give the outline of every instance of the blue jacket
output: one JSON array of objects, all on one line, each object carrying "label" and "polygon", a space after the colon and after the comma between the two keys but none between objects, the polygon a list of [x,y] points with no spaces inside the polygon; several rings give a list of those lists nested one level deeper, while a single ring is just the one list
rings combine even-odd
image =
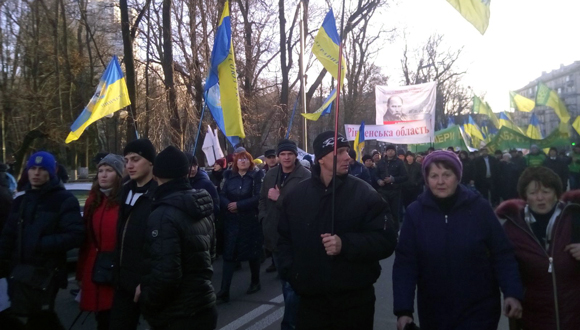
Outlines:
[{"label": "blue jacket", "polygon": [[442,214],[431,192],[427,191],[420,195],[418,199],[409,206],[401,229],[393,271],[394,311],[396,315],[405,315],[414,312],[415,287],[418,287],[418,311],[421,328],[443,330],[496,330],[501,312],[500,287],[506,297],[512,297],[521,300],[523,296],[523,290],[513,249],[488,202],[477,194],[460,185],[459,197],[448,214]]},{"label": "blue jacket", "polygon": [[217,189],[213,183],[210,179],[208,174],[199,167],[195,176],[188,179],[192,188],[197,190],[202,189],[207,191],[210,195],[212,199],[213,203],[213,213],[216,220],[219,215],[220,209],[220,201]]},{"label": "blue jacket", "polygon": [[371,175],[370,174],[368,170],[364,165],[357,161],[356,160],[353,164],[349,165],[349,174],[354,176],[372,185]]}]

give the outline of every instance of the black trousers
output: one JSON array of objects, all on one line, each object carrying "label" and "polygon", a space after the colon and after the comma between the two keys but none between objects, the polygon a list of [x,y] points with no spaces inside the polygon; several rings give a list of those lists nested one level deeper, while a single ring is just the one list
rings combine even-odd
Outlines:
[{"label": "black trousers", "polygon": [[485,181],[481,181],[476,187],[477,189],[486,200],[490,201],[493,207],[494,206],[499,205],[499,195],[496,182],[491,178],[486,178]]},{"label": "black trousers", "polygon": [[214,306],[211,307],[197,313],[191,317],[181,319],[177,319],[173,321],[168,325],[164,327],[152,327],[153,330],[189,330],[193,329],[198,330],[212,330],[216,328],[217,324],[217,319],[218,315],[217,308]]},{"label": "black trousers", "polygon": [[97,324],[97,330],[109,330],[110,326],[110,322],[111,310],[106,310],[98,312],[95,313],[95,317]]},{"label": "black trousers", "polygon": [[121,290],[116,290],[110,315],[110,330],[129,330],[136,329],[139,323],[139,318],[141,313],[139,305],[133,301],[134,297],[134,294]]},{"label": "black trousers", "polygon": [[[229,293],[230,288],[233,276],[235,270],[236,262],[232,261],[224,260],[223,263],[222,281],[221,286],[221,292],[225,292]],[[258,284],[260,281],[260,259],[248,260],[250,266],[251,276],[251,284]]]},{"label": "black trousers", "polygon": [[400,213],[401,197],[401,189],[387,190],[383,188],[379,191],[381,195],[385,200],[388,203],[394,226],[394,229],[398,231],[399,227],[400,220],[400,216],[399,211]]},{"label": "black trousers", "polygon": [[367,288],[344,293],[319,296],[301,296],[297,316],[297,330],[350,330],[354,329],[361,330],[372,330],[374,322],[375,300],[374,288],[372,285]]}]

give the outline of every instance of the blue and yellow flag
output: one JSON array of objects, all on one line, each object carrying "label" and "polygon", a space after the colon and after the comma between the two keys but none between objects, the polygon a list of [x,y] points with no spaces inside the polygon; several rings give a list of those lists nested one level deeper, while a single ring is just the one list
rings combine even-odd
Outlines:
[{"label": "blue and yellow flag", "polygon": [[478,114],[483,114],[489,117],[494,126],[499,129],[501,126],[495,114],[491,109],[487,102],[483,102],[479,97],[475,96],[474,96],[472,100],[472,113]]},{"label": "blue and yellow flag", "polygon": [[447,0],[456,10],[460,12],[463,17],[468,21],[483,35],[485,32],[489,24],[490,14],[490,0]]},{"label": "blue and yellow flag", "polygon": [[519,127],[513,123],[513,122],[507,113],[503,112],[501,112],[499,118],[500,128],[504,126],[516,131],[523,135],[527,134]]},{"label": "blue and yellow flag", "polygon": [[528,112],[532,111],[535,107],[535,101],[527,98],[521,95],[514,92],[510,92],[510,103],[512,107],[520,111],[524,112]]},{"label": "blue and yellow flag", "polygon": [[356,135],[354,143],[354,149],[356,152],[356,160],[361,163],[362,157],[362,153],[364,149],[365,141],[365,125],[364,121],[362,121],[359,129]]},{"label": "blue and yellow flag", "polygon": [[530,123],[527,129],[526,135],[530,138],[539,140],[543,138],[540,127],[540,124],[538,118],[535,113],[532,113],[531,120],[530,118]]},{"label": "blue and yellow flag", "polygon": [[128,93],[127,87],[124,76],[116,56],[113,56],[101,78],[96,91],[89,103],[83,110],[80,115],[71,126],[71,131],[64,142],[69,143],[78,139],[89,125],[96,121],[121,109],[131,104]]},{"label": "blue and yellow flag", "polygon": [[[337,30],[334,16],[332,8],[327,14],[314,40],[312,51],[317,58],[328,72],[338,81],[339,44],[340,46],[341,40]],[[341,74],[342,77],[341,82],[342,87],[347,68],[346,70],[345,56],[342,57]]]},{"label": "blue and yellow flag", "polygon": [[464,124],[464,128],[465,132],[466,133],[473,139],[477,139],[481,141],[485,139],[483,136],[479,127],[470,115],[467,123]]},{"label": "blue and yellow flag", "polygon": [[331,93],[325,100],[321,107],[319,109],[312,113],[302,113],[300,114],[309,120],[316,121],[322,116],[330,114],[331,112],[333,102],[336,98],[336,87]]},{"label": "blue and yellow flag", "polygon": [[211,58],[211,66],[204,90],[206,103],[218,125],[218,126],[227,137],[245,137],[240,104],[238,89],[237,73],[232,40],[231,25],[229,9],[229,1],[226,1],[215,37]]},{"label": "blue and yellow flag", "polygon": [[450,116],[448,118],[447,128],[449,128],[451,126],[455,125],[455,122],[454,117]]},{"label": "blue and yellow flag", "polygon": [[542,105],[552,107],[555,111],[561,121],[567,123],[570,119],[570,115],[568,111],[564,102],[560,98],[556,92],[543,83],[539,81],[537,90],[536,101],[536,105]]}]

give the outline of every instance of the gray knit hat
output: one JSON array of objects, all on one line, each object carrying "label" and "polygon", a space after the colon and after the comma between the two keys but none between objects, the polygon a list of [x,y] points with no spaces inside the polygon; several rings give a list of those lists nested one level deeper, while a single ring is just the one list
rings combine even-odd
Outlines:
[{"label": "gray knit hat", "polygon": [[123,157],[120,156],[115,154],[109,154],[103,158],[98,164],[97,169],[101,166],[103,165],[107,165],[112,167],[117,173],[119,177],[123,177],[123,173],[125,165],[125,161],[124,161]]}]

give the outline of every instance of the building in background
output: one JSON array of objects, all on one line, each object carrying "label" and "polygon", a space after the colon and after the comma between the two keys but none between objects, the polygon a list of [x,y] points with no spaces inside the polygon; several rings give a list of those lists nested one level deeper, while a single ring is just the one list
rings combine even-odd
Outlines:
[{"label": "building in background", "polygon": [[[543,82],[550,88],[556,92],[566,105],[571,116],[570,123],[573,123],[577,116],[580,115],[580,61],[576,61],[568,66],[560,65],[560,68],[549,72],[542,72],[542,75],[522,88],[513,91],[523,96],[535,100],[536,96],[538,82]],[[517,126],[527,128],[530,122],[531,113],[535,113],[539,120],[542,133],[544,137],[548,135],[559,127],[560,119],[552,108],[544,106],[537,106],[533,111],[528,113],[519,111],[514,111],[512,115],[514,122]],[[574,137],[576,132],[572,132]]]}]

